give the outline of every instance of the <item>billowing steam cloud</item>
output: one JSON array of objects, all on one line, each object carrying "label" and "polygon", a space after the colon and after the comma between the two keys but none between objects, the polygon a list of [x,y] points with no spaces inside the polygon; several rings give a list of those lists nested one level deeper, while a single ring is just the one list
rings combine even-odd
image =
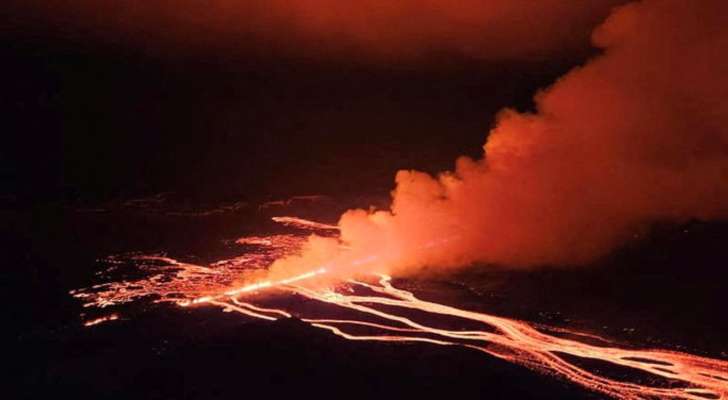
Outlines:
[{"label": "billowing steam cloud", "polygon": [[536,95],[537,113],[531,114],[504,109],[488,137],[482,160],[459,159],[454,170],[435,177],[417,171],[399,171],[390,211],[352,210],[341,216],[342,239],[351,249],[341,253],[330,241],[318,238],[312,241],[303,259],[282,260],[275,268],[289,268],[338,257],[334,265],[347,266],[365,263],[397,274],[417,271],[424,267],[456,267],[478,262],[518,266],[583,264],[603,255],[627,239],[640,227],[657,220],[711,219],[728,217],[728,26],[728,1],[647,0],[620,7],[593,33],[593,43],[604,49],[604,54],[568,73],[551,87]]},{"label": "billowing steam cloud", "polygon": [[61,1],[35,0],[9,0],[12,7],[29,14],[25,17],[17,17],[14,22],[20,24],[40,18],[45,29],[56,29],[59,34],[68,34],[86,41],[96,37],[113,43],[126,42],[164,52],[212,50],[213,52],[250,48],[263,48],[265,52],[299,52],[306,56],[337,56],[394,60],[417,58],[432,52],[452,52],[485,59],[538,58],[557,55],[584,48],[588,43],[588,35],[592,27],[607,15],[611,7],[627,0],[564,1],[560,0],[464,0],[456,1],[434,0],[362,0],[352,1],[330,0],[183,0],[172,1],[152,0],[125,0],[109,1],[87,0]]}]

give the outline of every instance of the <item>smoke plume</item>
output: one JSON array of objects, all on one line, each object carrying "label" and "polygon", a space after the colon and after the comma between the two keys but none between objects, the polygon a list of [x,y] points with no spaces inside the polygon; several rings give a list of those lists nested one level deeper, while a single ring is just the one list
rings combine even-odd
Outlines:
[{"label": "smoke plume", "polygon": [[728,57],[728,2],[724,1],[647,0],[619,7],[592,34],[593,43],[604,50],[603,54],[570,72],[535,96],[536,113],[521,113],[507,108],[501,112],[488,136],[482,159],[459,158],[453,171],[434,176],[415,171],[398,171],[390,211],[352,210],[340,217],[341,239],[349,250],[342,251],[325,238],[312,240],[302,258],[286,259],[274,266],[274,271],[309,264],[308,254],[318,262],[333,259],[331,264],[346,269],[368,268],[393,273],[413,273],[425,268],[462,267],[476,262],[514,266],[569,265],[591,262],[632,237],[637,230],[653,221],[724,218],[728,216]]},{"label": "smoke plume", "polygon": [[304,57],[336,56],[395,61],[420,58],[434,52],[458,53],[468,56],[491,60],[514,59],[538,59],[585,49],[591,28],[608,13],[611,7],[626,0],[592,0],[588,2],[567,2],[560,0],[462,0],[457,2],[438,0],[367,0],[351,1],[329,0],[180,0],[174,1],[150,0],[127,0],[109,1],[87,0],[64,1],[52,0],[10,0],[9,8],[17,10],[13,23],[21,25],[40,21],[44,29],[52,29],[55,35],[70,36],[86,41],[96,38],[114,44],[126,42],[155,51],[171,52],[228,51],[255,48],[272,53],[291,53]]}]

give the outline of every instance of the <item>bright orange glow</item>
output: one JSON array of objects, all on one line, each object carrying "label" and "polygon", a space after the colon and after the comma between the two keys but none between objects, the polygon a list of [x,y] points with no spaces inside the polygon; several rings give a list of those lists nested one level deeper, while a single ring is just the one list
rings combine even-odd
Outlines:
[{"label": "bright orange glow", "polygon": [[295,217],[281,216],[283,217],[273,217],[272,220],[276,222],[280,223],[284,225],[297,227],[302,228],[310,228],[324,230],[339,230],[339,227],[335,225],[325,224],[304,219]]},{"label": "bright orange glow", "polygon": [[109,315],[97,318],[84,322],[84,326],[88,327],[100,324],[106,322],[116,320],[120,317],[116,314],[111,314]]},{"label": "bright orange glow", "polygon": [[[526,322],[463,309],[419,299],[413,292],[397,288],[389,275],[363,272],[355,278],[339,280],[340,273],[321,267],[279,279],[265,279],[234,285],[242,270],[229,267],[243,265],[246,259],[256,262],[258,258],[249,255],[215,263],[208,267],[184,263],[163,256],[135,257],[136,261],[162,263],[156,267],[162,271],[142,280],[114,282],[72,292],[74,296],[87,301],[86,306],[102,308],[135,300],[144,297],[155,297],[157,302],[170,302],[184,307],[210,305],[251,318],[267,320],[296,317],[314,327],[323,329],[348,340],[396,342],[419,342],[437,345],[460,346],[479,351],[543,373],[561,377],[590,390],[621,399],[651,398],[682,399],[728,398],[728,361],[703,357],[674,351],[621,347],[608,339],[566,328],[536,326]],[[621,381],[587,369],[574,362],[574,358],[596,360],[642,372],[671,384],[658,386],[640,382]],[[318,308],[309,306],[300,311],[294,306],[271,306],[270,299],[301,298],[336,307],[346,313],[346,318],[331,318]],[[291,237],[283,235],[256,241],[276,253],[285,247],[290,254],[297,250]],[[438,317],[461,321],[467,329],[434,327]],[[333,273],[337,280],[327,286],[313,283]],[[119,317],[114,315],[87,322],[86,327]],[[369,263],[377,255],[371,255],[366,259],[349,261],[361,265]],[[427,322],[413,316],[423,313],[429,316]],[[351,271],[351,266],[345,266],[342,270]]]}]

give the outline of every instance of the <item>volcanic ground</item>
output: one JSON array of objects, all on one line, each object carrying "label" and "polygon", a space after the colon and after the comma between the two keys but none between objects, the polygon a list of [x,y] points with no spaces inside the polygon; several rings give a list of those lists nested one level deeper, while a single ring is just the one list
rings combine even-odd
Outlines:
[{"label": "volcanic ground", "polygon": [[[295,228],[270,222],[270,216],[295,215],[331,223],[342,209],[387,199],[302,197],[282,201],[230,202],[219,204],[195,204],[162,194],[146,198],[91,205],[49,204],[25,210],[6,203],[1,215],[8,229],[4,235],[6,270],[11,270],[7,322],[11,335],[11,381],[20,398],[128,398],[169,399],[270,397],[323,398],[414,398],[418,397],[586,399],[603,397],[558,377],[547,375],[465,348],[418,343],[381,343],[349,341],[294,318],[264,321],[221,312],[217,307],[180,308],[174,305],[140,301],[103,311],[86,309],[68,291],[111,280],[143,277],[141,272],[108,272],[108,256],[123,254],[159,254],[201,264],[237,256],[251,250],[234,242],[239,237],[261,234],[303,234]],[[728,359],[722,269],[728,259],[728,224],[696,222],[658,226],[605,259],[590,266],[516,271],[500,266],[479,265],[454,275],[427,274],[416,279],[396,280],[397,287],[414,292],[421,299],[546,326],[561,327],[604,337],[626,348],[660,348],[720,359]],[[659,383],[656,379],[625,368],[595,363],[585,366],[612,378],[644,384]],[[85,328],[84,322],[113,313],[119,318]]]}]

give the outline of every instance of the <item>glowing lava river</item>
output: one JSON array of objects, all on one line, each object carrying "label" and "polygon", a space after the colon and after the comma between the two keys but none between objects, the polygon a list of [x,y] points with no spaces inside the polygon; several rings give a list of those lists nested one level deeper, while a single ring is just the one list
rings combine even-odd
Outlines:
[{"label": "glowing lava river", "polygon": [[[461,346],[575,383],[589,390],[620,399],[728,399],[728,361],[665,350],[639,349],[618,345],[607,339],[565,328],[544,326],[423,300],[410,291],[398,288],[388,275],[374,275],[343,281],[333,287],[307,284],[329,273],[325,267],[317,267],[303,273],[276,280],[264,280],[241,285],[235,283],[242,273],[253,268],[263,268],[277,258],[296,251],[305,238],[298,234],[241,238],[238,243],[258,248],[257,252],[203,266],[181,262],[165,256],[118,256],[109,258],[110,269],[119,269],[130,262],[146,273],[143,277],[110,282],[70,292],[85,303],[85,307],[102,309],[143,299],[159,302],[169,302],[182,307],[212,306],[250,318],[268,320],[295,318],[349,340],[396,342],[419,342],[448,346]],[[636,381],[610,376],[601,368],[586,368],[584,360],[629,370],[649,378]],[[92,326],[120,318],[116,313],[87,321],[85,325]],[[284,219],[286,223],[317,226],[304,220]]]}]

